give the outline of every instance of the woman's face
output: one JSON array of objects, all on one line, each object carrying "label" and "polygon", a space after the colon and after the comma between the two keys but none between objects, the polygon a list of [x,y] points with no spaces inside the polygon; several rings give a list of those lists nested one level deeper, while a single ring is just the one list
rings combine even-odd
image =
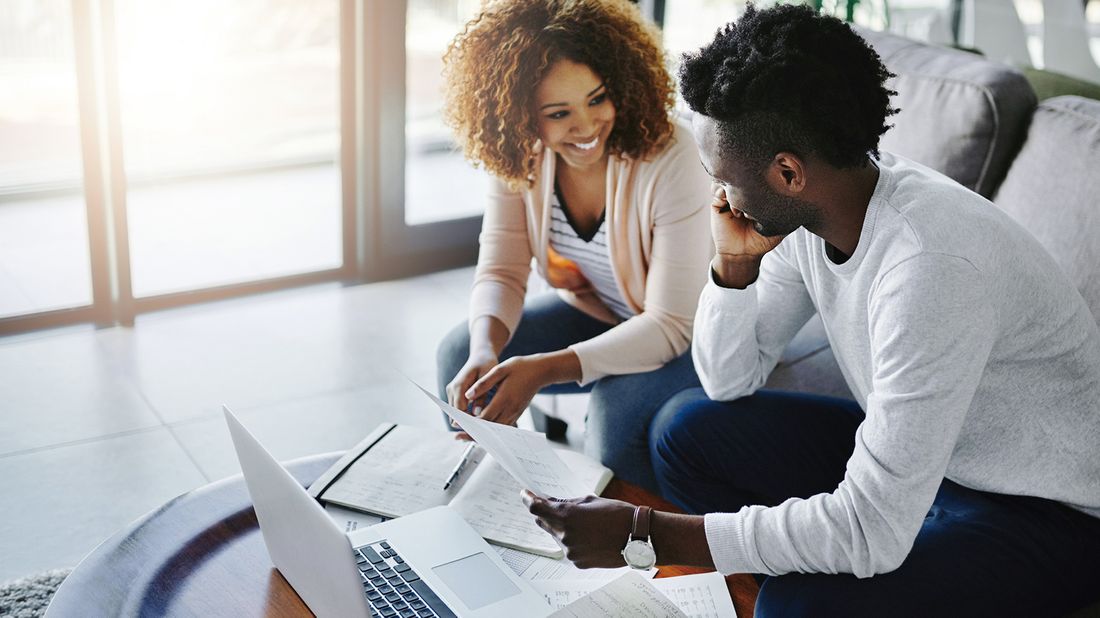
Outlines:
[{"label": "woman's face", "polygon": [[564,58],[555,63],[537,87],[535,95],[535,114],[539,136],[545,146],[559,155],[566,164],[581,169],[603,163],[608,154],[607,141],[614,125],[616,112],[602,79],[587,66]]}]

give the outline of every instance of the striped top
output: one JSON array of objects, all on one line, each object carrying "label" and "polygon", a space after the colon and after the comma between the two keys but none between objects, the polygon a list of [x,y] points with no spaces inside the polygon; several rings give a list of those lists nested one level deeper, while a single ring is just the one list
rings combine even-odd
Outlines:
[{"label": "striped top", "polygon": [[635,315],[622,297],[612,271],[606,236],[606,220],[602,215],[598,228],[590,238],[580,236],[571,222],[562,206],[563,200],[556,186],[551,198],[551,219],[549,243],[555,252],[575,263],[585,277],[592,285],[598,298],[620,319],[625,320]]}]

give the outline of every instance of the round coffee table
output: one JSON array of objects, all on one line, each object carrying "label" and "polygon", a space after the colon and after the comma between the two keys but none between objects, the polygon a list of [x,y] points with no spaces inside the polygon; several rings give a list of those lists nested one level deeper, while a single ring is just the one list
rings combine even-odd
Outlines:
[{"label": "round coffee table", "polygon": [[[47,618],[74,616],[163,616],[167,615],[270,616],[310,616],[309,610],[270,562],[242,476],[236,476],[193,490],[163,505],[105,541],[84,559],[60,586],[47,611]],[[298,459],[284,465],[301,484],[308,485],[339,458],[339,452]],[[758,588],[755,581],[745,574],[726,578],[739,618],[751,617]],[[676,510],[674,506],[641,489],[615,479],[603,495],[664,510]],[[659,578],[705,571],[694,567],[661,567]]]}]

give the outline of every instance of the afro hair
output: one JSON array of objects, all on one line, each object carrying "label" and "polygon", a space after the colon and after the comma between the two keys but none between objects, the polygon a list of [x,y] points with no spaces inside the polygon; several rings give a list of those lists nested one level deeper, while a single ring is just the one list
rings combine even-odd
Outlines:
[{"label": "afro hair", "polygon": [[886,118],[898,111],[890,106],[890,96],[897,93],[884,87],[887,79],[893,77],[874,50],[842,20],[818,13],[804,5],[782,5],[759,11],[750,3],[743,17],[719,30],[712,42],[693,54],[684,54],[679,76],[681,91],[690,108],[715,120],[719,127],[721,144],[750,164],[762,168],[778,152],[787,151],[803,157],[813,155],[838,168],[862,167],[870,156],[877,157],[879,137],[887,131]]}]

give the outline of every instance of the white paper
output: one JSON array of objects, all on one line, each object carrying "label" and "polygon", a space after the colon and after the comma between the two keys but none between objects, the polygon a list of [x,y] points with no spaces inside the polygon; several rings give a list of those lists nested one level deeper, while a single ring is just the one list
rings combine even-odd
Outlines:
[{"label": "white paper", "polygon": [[[685,614],[690,618],[736,618],[736,613],[723,576],[716,572],[656,579],[651,582],[655,588],[671,601]],[[549,604],[555,609],[560,609],[582,598],[606,583],[590,579],[558,579],[551,580],[537,580],[531,582],[533,587],[546,598]]]},{"label": "white paper", "polygon": [[664,578],[653,581],[654,586],[675,603],[686,614],[692,618],[736,618],[736,612],[723,576],[717,572]]},{"label": "white paper", "polygon": [[524,430],[514,427],[484,420],[460,411],[437,397],[414,382],[416,386],[480,445],[486,450],[514,477],[526,488],[543,497],[571,498],[586,495],[587,491],[583,483],[565,465],[549,445],[544,434]]},{"label": "white paper", "polygon": [[[471,525],[481,536],[495,543],[536,553],[556,559],[561,558],[565,554],[554,538],[535,523],[535,516],[531,514],[521,500],[522,485],[490,456],[486,455],[485,460],[467,479],[461,491],[450,503]],[[608,472],[606,468],[583,455],[573,452],[560,452],[559,455],[590,493],[598,492],[606,485]]]},{"label": "white paper", "polygon": [[[642,618],[687,618],[686,614],[679,609],[677,605],[655,588],[653,583],[634,572],[629,572],[616,579],[571,601],[553,613],[550,618],[617,618],[621,617]],[[556,593],[546,597],[552,607],[559,607],[561,602],[566,600],[563,595]],[[548,586],[559,584],[566,580],[551,580],[537,583],[539,590],[544,583]],[[555,590],[568,590],[559,585]],[[584,583],[591,584],[590,579]]]},{"label": "white paper", "polygon": [[396,517],[447,504],[460,488],[461,482],[445,492],[442,487],[466,446],[443,432],[431,440],[425,439],[423,430],[399,424],[369,451],[370,465],[352,465],[343,474],[322,496],[324,501],[360,506],[380,515]]},{"label": "white paper", "polygon": [[388,520],[388,518],[342,507],[331,503],[326,503],[324,508],[334,522],[340,528],[347,534]]},{"label": "white paper", "polygon": [[450,503],[482,537],[507,546],[522,548],[546,556],[560,558],[565,554],[554,537],[536,525],[535,516],[530,513],[521,498],[522,486],[491,455],[470,475],[461,492]]},{"label": "white paper", "polygon": [[[592,587],[589,591],[632,570],[629,567],[580,569],[567,559],[555,559],[497,545],[492,545],[505,563],[520,577],[533,582],[547,580],[592,581]],[[636,571],[648,580],[654,578],[658,571],[657,567],[646,571]]]}]

